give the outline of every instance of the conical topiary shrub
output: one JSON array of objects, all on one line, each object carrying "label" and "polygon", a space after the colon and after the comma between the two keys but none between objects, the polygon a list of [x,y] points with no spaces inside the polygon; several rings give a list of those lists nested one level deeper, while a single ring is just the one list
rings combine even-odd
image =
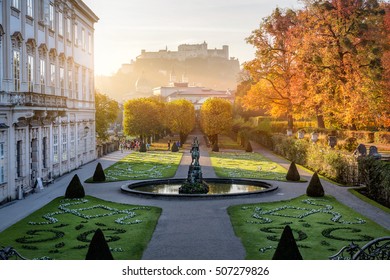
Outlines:
[{"label": "conical topiary shrub", "polygon": [[289,225],[286,225],[284,229],[282,234],[275,252],[272,258],[274,260],[301,260],[303,259],[301,255],[295,240],[291,229]]},{"label": "conical topiary shrub", "polygon": [[103,182],[107,179],[106,178],[104,171],[100,162],[99,162],[96,167],[93,177],[93,181],[96,182]]},{"label": "conical topiary shrub", "polygon": [[103,233],[101,229],[99,227],[95,232],[95,233],[89,245],[89,248],[86,256],[86,260],[112,260],[114,259],[112,255]]},{"label": "conical topiary shrub", "polygon": [[289,169],[287,173],[286,178],[289,181],[299,181],[300,179],[300,175],[296,166],[295,161],[291,162]]},{"label": "conical topiary shrub", "polygon": [[83,187],[77,174],[75,174],[68,186],[65,193],[65,198],[83,198],[85,195],[84,187]]},{"label": "conical topiary shrub", "polygon": [[215,152],[219,152],[219,147],[217,142],[215,142],[212,147],[212,151]]},{"label": "conical topiary shrub", "polygon": [[245,151],[248,152],[252,152],[253,151],[250,141],[247,141],[246,147]]},{"label": "conical topiary shrub", "polygon": [[174,142],[171,149],[172,152],[178,152],[179,150],[178,146],[177,146],[176,142]]},{"label": "conical topiary shrub", "polygon": [[320,180],[318,176],[317,172],[315,172],[312,177],[307,188],[306,193],[308,196],[313,197],[323,197],[324,195],[324,190]]},{"label": "conical topiary shrub", "polygon": [[147,152],[147,150],[146,145],[143,141],[140,146],[139,152]]}]

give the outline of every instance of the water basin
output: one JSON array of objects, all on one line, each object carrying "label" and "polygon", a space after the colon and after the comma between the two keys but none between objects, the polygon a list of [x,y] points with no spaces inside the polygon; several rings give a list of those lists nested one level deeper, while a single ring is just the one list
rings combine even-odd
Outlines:
[{"label": "water basin", "polygon": [[209,192],[206,194],[179,194],[179,187],[186,181],[183,179],[153,180],[136,182],[131,184],[123,185],[121,189],[125,192],[138,195],[170,197],[208,197],[231,196],[250,195],[262,193],[276,190],[278,187],[266,182],[257,180],[239,179],[217,179],[214,178],[210,179],[205,179],[205,180],[209,187]]}]

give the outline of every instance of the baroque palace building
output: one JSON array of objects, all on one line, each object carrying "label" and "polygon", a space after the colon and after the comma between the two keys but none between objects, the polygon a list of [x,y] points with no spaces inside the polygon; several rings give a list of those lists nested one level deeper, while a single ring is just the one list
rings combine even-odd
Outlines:
[{"label": "baroque palace building", "polygon": [[14,199],[21,198],[23,194],[32,190],[38,181],[48,182],[55,178],[71,171],[86,163],[96,159],[94,84],[94,25],[99,19],[88,6],[80,0],[0,0],[0,204]]}]

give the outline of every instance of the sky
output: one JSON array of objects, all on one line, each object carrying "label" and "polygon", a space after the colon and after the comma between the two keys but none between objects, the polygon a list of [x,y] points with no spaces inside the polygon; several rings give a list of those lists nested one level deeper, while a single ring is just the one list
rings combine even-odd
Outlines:
[{"label": "sky", "polygon": [[113,75],[125,63],[129,63],[141,54],[141,50],[156,51],[167,48],[171,51],[177,51],[179,44],[199,44],[206,41],[209,49],[220,48],[224,45],[229,45],[229,56],[239,59],[240,64],[254,58],[255,49],[244,40],[257,28],[264,17],[269,16],[276,7],[283,8],[300,8],[300,0],[109,0],[83,0],[89,6],[100,19],[95,25],[95,75]]}]

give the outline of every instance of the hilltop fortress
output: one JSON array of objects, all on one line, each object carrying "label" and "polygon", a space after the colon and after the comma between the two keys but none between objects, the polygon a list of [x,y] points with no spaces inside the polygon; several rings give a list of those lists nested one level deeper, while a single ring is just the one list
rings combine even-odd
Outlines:
[{"label": "hilltop fortress", "polygon": [[177,51],[171,51],[166,48],[155,52],[151,51],[141,50],[141,54],[128,64],[123,64],[116,74],[110,77],[98,77],[96,81],[98,89],[112,96],[118,100],[126,100],[131,98],[152,96],[154,88],[166,86],[173,82],[184,82],[191,86],[198,86],[218,90],[235,90],[237,85],[237,79],[240,69],[240,65],[238,59],[229,56],[229,46],[225,45],[218,49],[208,49],[208,43],[204,42],[200,44],[185,44],[179,45]]},{"label": "hilltop fortress", "polygon": [[[136,58],[138,59],[175,59],[179,61],[184,61],[188,59],[195,58],[216,58],[229,59],[229,47],[223,44],[222,49],[208,49],[208,46],[206,42],[201,43],[203,44],[183,44],[178,46],[178,51],[169,51],[167,47],[165,50],[160,50],[157,52],[147,52],[144,50],[141,51],[141,55]],[[234,58],[231,59],[234,60]]]}]

